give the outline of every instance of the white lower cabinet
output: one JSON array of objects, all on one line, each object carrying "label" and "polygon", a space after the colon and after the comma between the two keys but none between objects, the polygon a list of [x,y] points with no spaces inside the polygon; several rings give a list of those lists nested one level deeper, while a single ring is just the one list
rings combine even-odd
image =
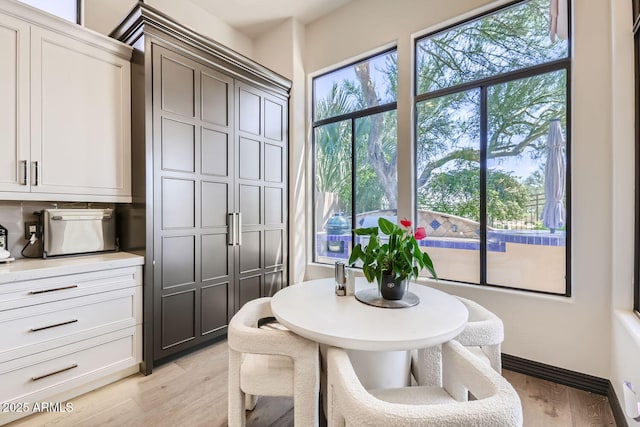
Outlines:
[{"label": "white lower cabinet", "polygon": [[58,411],[64,411],[66,402],[73,397],[139,371],[142,353],[142,308],[141,265],[53,277],[44,277],[33,280],[20,280],[0,285],[0,408],[0,425],[41,410],[42,404],[51,405]]}]

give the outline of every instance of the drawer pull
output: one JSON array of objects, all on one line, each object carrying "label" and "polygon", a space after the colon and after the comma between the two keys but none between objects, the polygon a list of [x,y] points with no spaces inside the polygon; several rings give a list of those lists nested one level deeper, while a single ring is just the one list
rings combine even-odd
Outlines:
[{"label": "drawer pull", "polygon": [[74,284],[69,286],[42,290],[30,291],[28,293],[29,295],[33,295],[57,291],[70,289],[75,288],[79,286]]},{"label": "drawer pull", "polygon": [[34,332],[43,330],[56,327],[70,324],[78,322],[78,320],[77,319],[73,319],[71,320],[59,323],[41,327],[33,328],[29,329],[29,332]]},{"label": "drawer pull", "polygon": [[42,375],[37,376],[31,378],[31,381],[37,381],[53,375],[67,371],[78,367],[78,363],[75,363],[65,368],[60,369],[56,371]]}]

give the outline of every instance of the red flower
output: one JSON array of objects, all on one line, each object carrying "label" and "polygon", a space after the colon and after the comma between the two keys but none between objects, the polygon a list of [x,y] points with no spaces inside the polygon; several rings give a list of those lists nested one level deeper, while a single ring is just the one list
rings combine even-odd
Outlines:
[{"label": "red flower", "polygon": [[414,235],[415,239],[418,240],[424,239],[427,235],[426,231],[424,227],[418,227],[415,232]]},{"label": "red flower", "polygon": [[402,226],[407,227],[405,228],[410,228],[412,224],[410,220],[406,219],[402,219],[400,222]]}]

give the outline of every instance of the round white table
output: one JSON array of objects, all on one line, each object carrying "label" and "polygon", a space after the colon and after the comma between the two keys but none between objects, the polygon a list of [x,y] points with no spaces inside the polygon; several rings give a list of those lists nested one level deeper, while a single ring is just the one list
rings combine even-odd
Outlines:
[{"label": "round white table", "polygon": [[[366,389],[406,386],[409,379],[410,354],[408,350],[437,346],[457,336],[467,324],[468,312],[464,304],[455,297],[427,286],[411,283],[408,289],[420,298],[420,304],[407,308],[383,308],[371,306],[356,300],[354,296],[336,296],[334,278],[328,278],[304,282],[284,288],[274,295],[271,302],[272,311],[278,321],[299,335],[320,343],[347,349],[355,369]],[[376,286],[359,277],[356,281],[356,292],[367,287]]]}]

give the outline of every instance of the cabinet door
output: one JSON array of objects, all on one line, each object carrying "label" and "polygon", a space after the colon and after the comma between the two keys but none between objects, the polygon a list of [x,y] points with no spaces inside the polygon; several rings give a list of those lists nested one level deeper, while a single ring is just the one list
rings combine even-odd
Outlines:
[{"label": "cabinet door", "polygon": [[32,120],[31,151],[32,192],[106,196],[131,196],[130,161],[130,65],[128,61],[79,40],[33,26],[31,40],[31,116]]},{"label": "cabinet door", "polygon": [[0,15],[0,166],[0,191],[28,191],[26,170],[29,160],[29,74],[29,24],[8,16]]},{"label": "cabinet door", "polygon": [[264,296],[271,296],[281,288],[287,277],[287,213],[288,209],[287,174],[288,110],[286,100],[272,95],[251,85],[236,81],[236,142],[237,146],[236,171],[236,204],[242,216],[241,241],[236,268],[238,272],[237,309],[250,300]]},{"label": "cabinet door", "polygon": [[228,213],[233,211],[233,80],[180,54],[152,44],[153,70],[153,183],[154,215],[154,360],[159,359],[224,334],[233,311],[234,272],[232,268],[235,248],[229,245]]}]

